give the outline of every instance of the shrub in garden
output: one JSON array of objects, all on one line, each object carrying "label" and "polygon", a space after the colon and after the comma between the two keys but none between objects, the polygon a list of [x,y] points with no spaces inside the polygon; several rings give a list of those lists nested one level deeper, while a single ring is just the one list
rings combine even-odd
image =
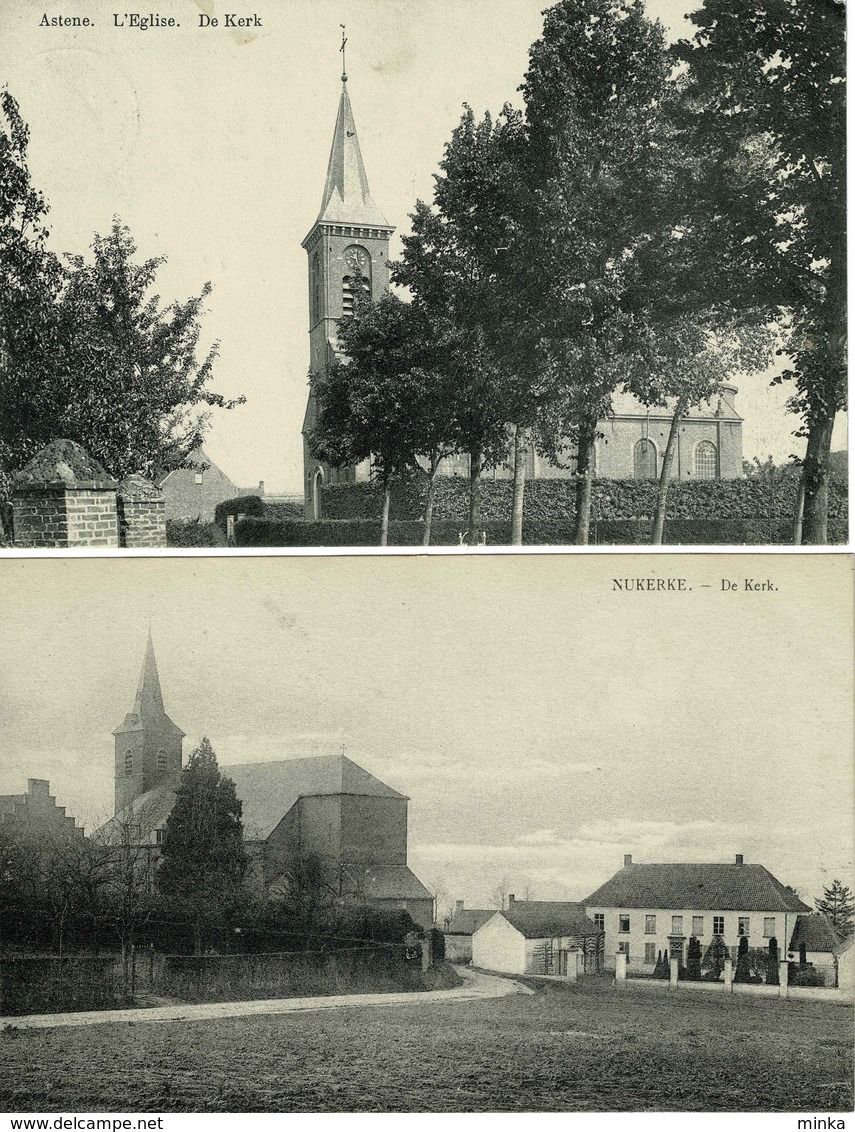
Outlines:
[{"label": "shrub in garden", "polygon": [[746,983],[751,981],[751,977],[750,962],[748,952],[748,940],[747,936],[740,937],[736,969],[734,976],[734,983]]},{"label": "shrub in garden", "polygon": [[667,949],[664,953],[660,950],[656,962],[653,973],[653,978],[666,979],[670,979],[670,966]]},{"label": "shrub in garden", "polygon": [[766,981],[767,985],[779,985],[779,954],[777,940],[774,936],[769,939]]},{"label": "shrub in garden", "polygon": [[714,935],[703,957],[702,967],[707,977],[713,980],[718,980],[723,973],[725,961],[729,956],[728,948],[720,935]]},{"label": "shrub in garden", "polygon": [[701,980],[701,948],[699,940],[696,937],[692,936],[689,941],[686,967],[682,977],[688,980]]}]

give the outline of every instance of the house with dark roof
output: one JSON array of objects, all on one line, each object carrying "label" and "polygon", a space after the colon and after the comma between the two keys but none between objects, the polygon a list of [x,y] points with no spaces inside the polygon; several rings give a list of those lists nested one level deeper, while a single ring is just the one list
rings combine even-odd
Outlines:
[{"label": "house with dark roof", "polygon": [[507,908],[496,912],[472,934],[472,964],[488,970],[520,974],[548,975],[573,979],[580,973],[595,973],[600,970],[602,958],[603,931],[586,915],[584,906],[574,902],[516,901],[512,895]]},{"label": "house with dark roof", "polygon": [[443,932],[445,944],[445,955],[448,960],[454,962],[469,962],[472,958],[472,936],[477,929],[495,914],[496,909],[465,909],[463,900],[455,900],[453,914],[442,924],[435,925]]},{"label": "house with dark roof", "polygon": [[613,970],[618,952],[626,953],[628,966],[651,973],[660,952],[685,962],[689,938],[696,937],[705,952],[714,935],[721,937],[735,960],[741,937],[747,937],[751,948],[767,948],[772,937],[777,941],[780,953],[791,936],[799,916],[811,911],[792,890],[777,880],[764,866],[744,863],[743,854],[737,854],[733,864],[635,864],[627,853],[623,868],[584,901],[586,913],[605,933],[605,966]]},{"label": "house with dark roof", "polygon": [[264,495],[264,486],[261,482],[257,488],[239,488],[211,459],[200,445],[188,455],[186,466],[171,471],[158,478],[157,483],[163,494],[166,520],[197,520],[201,522],[213,522],[217,504],[245,495],[254,494]]},{"label": "house with dark roof", "polygon": [[[286,893],[296,869],[310,859],[317,864],[325,889],[340,903],[364,903],[407,910],[416,922],[427,928],[433,921],[433,897],[407,865],[408,798],[344,756],[336,755],[221,766],[222,773],[233,781],[242,806],[244,836],[250,861],[250,882],[268,893]],[[134,705],[115,732],[115,815],[93,835],[106,844],[127,840],[129,830],[135,843],[149,847],[149,856],[155,869],[165,824],[174,804],[182,766],[183,733],[166,714],[152,642],[149,637]]]}]

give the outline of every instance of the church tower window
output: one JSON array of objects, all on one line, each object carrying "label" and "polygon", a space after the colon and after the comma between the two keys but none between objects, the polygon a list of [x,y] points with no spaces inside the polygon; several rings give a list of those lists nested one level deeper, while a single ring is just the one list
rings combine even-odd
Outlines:
[{"label": "church tower window", "polygon": [[124,774],[129,777],[133,775],[133,752],[129,750],[125,752],[124,761]]},{"label": "church tower window", "polygon": [[165,774],[168,768],[168,756],[166,750],[161,749],[157,753],[157,770],[159,774]]}]

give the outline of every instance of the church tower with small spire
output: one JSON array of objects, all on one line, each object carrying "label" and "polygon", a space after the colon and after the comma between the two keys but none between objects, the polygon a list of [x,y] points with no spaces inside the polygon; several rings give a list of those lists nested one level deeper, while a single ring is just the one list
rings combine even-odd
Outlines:
[{"label": "church tower with small spire", "polygon": [[[321,206],[318,217],[302,244],[308,255],[310,362],[311,372],[322,372],[337,356],[337,322],[352,312],[359,296],[368,295],[373,300],[381,298],[388,286],[389,239],[395,228],[387,223],[372,198],[363,162],[347,85],[347,73],[343,68],[341,94]],[[303,427],[304,449],[305,517],[320,519],[320,490],[324,482],[355,482],[368,477],[368,465],[336,470],[313,459],[305,436],[316,422],[316,404],[310,389]],[[342,53],[347,42],[343,35]]]},{"label": "church tower with small spire", "polygon": [[164,779],[178,774],[182,768],[182,743],[185,733],[171,721],[165,711],[151,634],[150,630],[134,705],[121,724],[113,733],[115,738],[115,813],[119,813],[137,797],[151,789]]}]

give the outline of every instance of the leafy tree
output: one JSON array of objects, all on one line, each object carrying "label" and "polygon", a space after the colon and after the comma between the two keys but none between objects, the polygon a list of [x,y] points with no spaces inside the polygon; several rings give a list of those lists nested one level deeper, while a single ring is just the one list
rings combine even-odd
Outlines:
[{"label": "leafy tree", "polygon": [[846,407],[845,320],[845,6],[832,0],[707,0],[691,17],[698,30],[691,42],[682,41],[675,50],[676,57],[688,67],[684,127],[703,168],[694,204],[699,226],[707,232],[707,275],[711,287],[746,305],[765,304],[786,328],[792,368],[782,376],[796,383],[789,407],[803,418],[798,434],[808,438],[803,466],[804,543],[827,542],[828,461],[835,415]]},{"label": "leafy tree", "polygon": [[855,931],[855,900],[849,887],[842,884],[839,879],[834,879],[831,885],[824,888],[822,897],[815,900],[815,908],[827,917],[839,937],[843,940],[848,939]]},{"label": "leafy tree", "polygon": [[29,134],[15,99],[5,90],[0,93],[0,337],[0,496],[8,492],[9,477],[49,441],[62,437],[77,441],[119,479],[136,470],[150,476],[179,466],[200,441],[214,407],[230,408],[244,400],[228,401],[208,389],[217,347],[211,347],[200,362],[197,356],[201,316],[210,285],[188,301],[163,304],[152,291],[163,257],[135,262],[136,249],[128,229],[115,220],[109,235],[94,237],[92,262],[73,254],[61,261],[47,249],[47,203],[31,183],[27,161]]},{"label": "leafy tree", "polygon": [[598,421],[610,413],[612,392],[642,374],[647,366],[647,329],[638,302],[639,275],[634,270],[635,255],[654,236],[661,235],[660,190],[667,151],[662,110],[669,70],[661,27],[646,20],[639,0],[562,0],[546,12],[543,36],[532,47],[524,87],[529,142],[528,155],[529,205],[512,251],[529,312],[523,323],[548,391],[540,401],[539,441],[556,463],[565,457],[568,439],[575,446],[577,482],[576,543],[588,542],[594,450]]},{"label": "leafy tree", "polygon": [[391,480],[408,470],[427,477],[428,489],[424,515],[424,545],[429,545],[437,475],[441,460],[455,452],[454,412],[456,375],[450,361],[453,354],[421,307],[388,294],[375,304],[362,303],[353,316],[339,323],[339,342],[348,362],[335,362],[323,373],[311,376],[318,403],[318,422],[308,439],[313,456],[338,467],[371,458],[373,473],[383,482],[384,494],[381,545],[387,544]]},{"label": "leafy tree", "polygon": [[525,424],[525,387],[516,371],[520,353],[500,348],[511,336],[515,318],[499,282],[501,260],[509,243],[511,225],[521,191],[517,157],[522,140],[522,118],[507,106],[496,123],[488,113],[479,123],[468,106],[446,149],[435,183],[433,205],[417,202],[410,235],[403,238],[403,259],[392,265],[391,281],[408,288],[447,348],[447,371],[452,381],[455,450],[469,453],[470,469],[469,544],[477,545],[480,525],[480,487],[482,472],[503,462],[508,456],[508,424]]},{"label": "leafy tree", "polygon": [[161,846],[162,862],[157,872],[157,888],[186,913],[193,924],[196,954],[201,954],[206,935],[214,925],[239,909],[243,901],[243,881],[247,866],[241,818],[242,806],[236,795],[233,781],[222,776],[209,740],[204,737],[182,771],[174,805],[166,822]]}]

